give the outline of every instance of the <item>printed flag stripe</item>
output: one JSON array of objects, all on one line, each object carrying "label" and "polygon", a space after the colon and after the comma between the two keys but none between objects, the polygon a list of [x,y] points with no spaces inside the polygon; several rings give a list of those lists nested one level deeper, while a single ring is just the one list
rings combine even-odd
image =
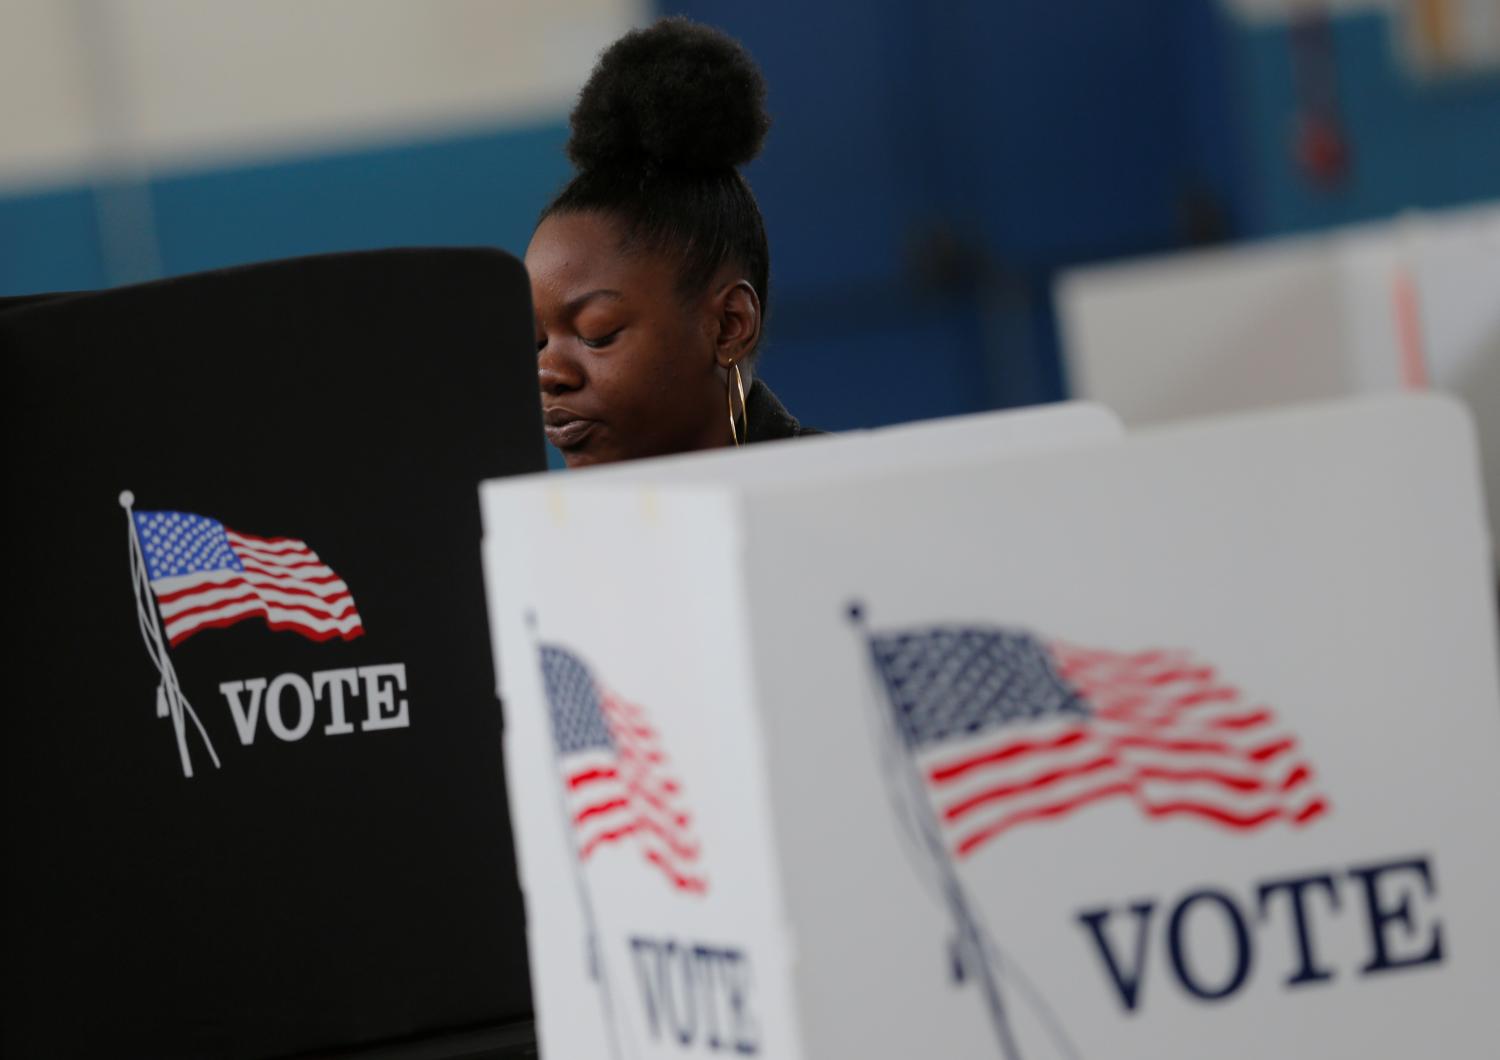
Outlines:
[{"label": "printed flag stripe", "polygon": [[242,560],[249,559],[272,567],[291,568],[322,562],[317,553],[310,549],[303,549],[294,551],[271,552],[248,546],[238,545],[231,542],[230,547]]},{"label": "printed flag stripe", "polygon": [[202,612],[164,624],[170,645],[175,646],[192,634],[208,628],[222,628],[248,618],[263,616],[272,630],[288,630],[300,632],[314,640],[327,640],[336,635],[346,640],[353,639],[362,633],[362,626],[357,612],[338,619],[322,618],[284,608],[270,606],[259,598]]},{"label": "printed flag stripe", "polygon": [[[169,628],[184,629],[192,624],[189,620],[205,614],[211,614],[217,617],[231,612],[241,613],[233,610],[241,604],[250,604],[252,610],[263,607],[270,615],[270,603],[260,594],[251,594],[194,608],[178,613],[167,624]],[[297,617],[297,613],[305,614],[311,619],[322,621],[337,621],[358,615],[351,604],[340,612],[317,610],[295,604],[281,604],[275,608],[278,617],[286,618]]]},{"label": "printed flag stripe", "polygon": [[660,869],[677,889],[692,893],[701,894],[706,893],[706,882],[703,878],[685,874],[679,871],[670,861],[655,850],[648,849],[645,853],[646,858]]},{"label": "printed flag stripe", "polygon": [[604,844],[623,839],[634,834],[638,828],[638,822],[632,822],[626,825],[610,830],[596,833],[585,843],[579,849],[580,860],[587,860],[596,849]]},{"label": "printed flag stripe", "polygon": [[[266,624],[270,631],[288,631],[298,633],[310,640],[318,642],[326,641],[337,637],[346,640],[359,636],[362,631],[356,626],[352,628],[319,628],[315,625],[298,621],[285,621],[268,617]],[[207,629],[224,628],[238,623],[250,617],[254,617],[260,612],[249,612],[202,623],[190,631],[174,637],[169,637],[169,645],[174,647],[191,634]]]},{"label": "printed flag stripe", "polygon": [[1278,821],[1299,827],[1327,813],[1328,801],[1314,789],[1312,767],[1269,706],[1246,706],[1239,691],[1209,666],[1181,651],[1119,653],[1042,641],[1028,634],[996,629],[943,627],[870,637],[871,648],[895,713],[897,726],[933,801],[936,820],[961,858],[1019,825],[1059,818],[1112,799],[1131,802],[1146,819],[1188,816],[1232,830],[1252,830]]},{"label": "printed flag stripe", "polygon": [[319,642],[337,636],[347,640],[362,635],[363,626],[348,585],[305,542],[294,538],[268,538],[235,532],[214,519],[184,512],[133,512],[134,525],[152,592],[156,597],[169,643],[175,646],[194,633],[260,617],[270,629],[290,631]]},{"label": "printed flag stripe", "polygon": [[297,569],[269,565],[244,557],[240,557],[243,569],[258,572],[274,579],[295,583],[310,579],[334,577],[332,569],[323,564],[309,564]]},{"label": "printed flag stripe", "polygon": [[575,824],[581,824],[593,817],[619,809],[627,808],[631,801],[627,798],[617,798],[605,802],[586,806],[575,814],[574,819]]},{"label": "printed flag stripe", "polygon": [[1167,739],[1147,732],[1139,735],[1129,734],[1114,737],[1111,741],[1112,746],[1127,748],[1145,748],[1171,752],[1194,753],[1205,753],[1231,755],[1242,753],[1250,757],[1256,753],[1252,751],[1239,752],[1230,745],[1219,741],[1195,739]]},{"label": "printed flag stripe", "polygon": [[264,559],[249,553],[239,552],[241,560],[246,569],[258,569],[268,574],[295,577],[324,575],[331,573],[331,569],[317,559],[301,559],[295,562],[287,562]]},{"label": "printed flag stripe", "polygon": [[1304,763],[1300,763],[1289,773],[1282,786],[1284,791],[1289,791],[1302,783],[1310,781],[1312,777],[1311,768]]},{"label": "printed flag stripe", "polygon": [[1295,746],[1295,741],[1290,738],[1283,738],[1269,743],[1248,752],[1249,757],[1257,761],[1268,761],[1285,752],[1292,750]]},{"label": "printed flag stripe", "polygon": [[152,584],[158,601],[169,602],[195,591],[201,586],[238,584],[245,583],[271,587],[281,592],[300,593],[324,598],[348,592],[350,587],[336,576],[330,579],[303,579],[293,583],[272,578],[257,572],[225,570],[210,572],[197,576],[166,578]]},{"label": "printed flag stripe", "polygon": [[238,532],[226,527],[225,532],[230,543],[239,548],[257,549],[269,553],[287,553],[312,552],[311,548],[304,541],[288,538],[272,541],[256,538]]},{"label": "printed flag stripe", "polygon": [[992,803],[1045,788],[1054,786],[1061,781],[1092,774],[1117,767],[1118,761],[1113,755],[1088,761],[1080,765],[1060,768],[1044,772],[1024,781],[1002,784],[982,790],[947,806],[943,811],[944,819],[952,821]]},{"label": "printed flag stripe", "polygon": [[259,544],[241,539],[231,531],[226,531],[226,536],[236,551],[242,554],[249,554],[276,559],[286,559],[293,562],[302,557],[316,557],[316,553],[309,547],[304,544],[293,545],[289,544],[275,547]]},{"label": "printed flag stripe", "polygon": [[294,562],[308,557],[317,558],[316,552],[304,544],[271,547],[241,540],[231,531],[226,530],[226,537],[238,554],[252,554],[273,559],[279,559]]},{"label": "printed flag stripe", "polygon": [[677,827],[684,828],[690,823],[690,817],[685,813],[674,810],[668,801],[649,789],[641,781],[635,781],[629,784],[630,791],[637,796],[651,808],[659,813],[668,821]]},{"label": "printed flag stripe", "polygon": [[955,844],[955,854],[967,856],[984,843],[1023,823],[1066,815],[1079,808],[1117,796],[1133,796],[1138,809],[1149,817],[1156,818],[1178,815],[1193,815],[1236,830],[1250,830],[1279,819],[1295,824],[1306,823],[1325,812],[1326,804],[1321,800],[1314,800],[1294,811],[1278,806],[1270,807],[1251,813],[1237,813],[1232,809],[1199,802],[1152,803],[1137,792],[1134,785],[1127,781],[1105,785],[1069,799],[1016,812],[960,838]]},{"label": "printed flag stripe", "polygon": [[1286,787],[1310,776],[1310,767],[1300,758],[1288,765],[1280,759],[1268,762],[1226,755],[1177,754],[1116,747],[1108,743],[1090,742],[1076,749],[1077,753],[1071,756],[1055,755],[1041,763],[1031,762],[1026,769],[997,767],[954,780],[933,782],[933,793],[970,790],[977,783],[991,788],[1001,780],[1015,785],[1055,774],[1059,770],[1075,770],[1087,763],[1103,762],[1159,774],[1162,779],[1203,779],[1211,775],[1219,785],[1245,791]]},{"label": "printed flag stripe", "polygon": [[660,744],[660,733],[647,719],[642,708],[601,689],[584,663],[565,649],[542,646],[541,659],[565,804],[575,830],[578,861],[585,863],[608,846],[630,843],[645,863],[661,874],[674,889],[687,893],[706,894],[707,881],[695,867],[701,856],[701,847],[692,831],[692,816],[683,802],[681,783],[667,771],[670,763]]},{"label": "printed flag stripe", "polygon": [[1185,783],[1203,783],[1235,792],[1250,793],[1273,791],[1285,792],[1311,779],[1311,769],[1302,761],[1283,774],[1256,770],[1236,762],[1223,764],[1211,759],[1188,759],[1193,765],[1177,765],[1106,752],[1020,777],[1017,771],[995,770],[1004,779],[973,791],[965,784],[963,794],[947,805],[943,815],[951,819],[980,806],[1045,788],[1081,776],[1096,774],[1107,769],[1115,769],[1142,780]]},{"label": "printed flag stripe", "polygon": [[[1239,803],[1253,796],[1279,797],[1311,781],[1311,770],[1303,762],[1286,771],[1273,764],[1264,766],[1238,758],[1203,756],[1183,756],[1195,765],[1167,765],[1168,759],[1142,760],[1137,750],[1125,749],[1052,768],[1036,770],[1022,776],[1015,770],[995,769],[988,771],[996,777],[986,786],[975,789],[972,784],[948,784],[943,787],[961,787],[965,790],[942,808],[943,819],[953,823],[986,810],[986,817],[1040,793],[1055,790],[1082,778],[1093,778],[1117,794],[1124,789],[1110,787],[1109,780],[1138,792],[1144,785],[1212,790]],[[1074,799],[1065,799],[1066,809],[1075,805]],[[1084,799],[1077,806],[1093,800]]]},{"label": "printed flag stripe", "polygon": [[689,831],[691,816],[675,807],[669,794],[660,789],[678,789],[674,781],[659,783],[649,767],[665,763],[665,757],[654,745],[655,732],[648,725],[628,722],[639,713],[627,709],[621,701],[606,694],[601,703],[625,762],[627,792],[634,801],[640,829],[655,836],[667,845],[672,855],[686,861],[697,860],[698,848]]},{"label": "printed flag stripe", "polygon": [[1222,717],[1207,723],[1215,728],[1239,730],[1253,728],[1274,721],[1274,715],[1267,708],[1261,708],[1249,713]]},{"label": "printed flag stripe", "polygon": [[[297,612],[319,620],[339,620],[351,616],[358,617],[351,600],[339,607],[340,601],[331,601],[336,606],[316,607],[300,601],[286,602],[276,600],[273,595],[252,587],[250,592],[225,600],[208,602],[202,606],[178,607],[170,616],[163,612],[163,617],[169,629],[175,628],[179,629],[192,624],[189,620],[208,612],[227,612],[241,604],[251,604],[281,613],[283,617],[295,617]],[[196,602],[198,597],[189,598],[188,603]]]},{"label": "printed flag stripe", "polygon": [[639,827],[649,832],[664,843],[675,857],[685,862],[696,861],[702,852],[697,846],[688,844],[673,830],[665,827],[645,814],[637,819]]},{"label": "printed flag stripe", "polygon": [[160,595],[156,599],[162,606],[162,613],[168,613],[172,606],[191,597],[206,597],[214,592],[243,592],[247,586],[260,586],[260,591],[278,598],[286,597],[289,603],[320,603],[329,604],[350,596],[350,587],[343,582],[332,582],[312,588],[304,585],[289,585],[269,579],[263,580],[252,573],[244,576],[229,576],[222,580],[205,581],[199,589],[185,589]]},{"label": "printed flag stripe", "polygon": [[1135,778],[1146,780],[1189,782],[1204,782],[1237,792],[1250,793],[1272,790],[1287,790],[1287,785],[1259,777],[1236,775],[1209,769],[1177,769],[1159,766],[1146,766],[1135,769]]},{"label": "printed flag stripe", "polygon": [[1021,740],[931,769],[928,776],[935,782],[941,782],[958,777],[973,770],[1040,752],[1056,750],[1073,746],[1088,739],[1088,732],[1079,728],[1049,741]]},{"label": "printed flag stripe", "polygon": [[978,830],[966,834],[956,842],[955,853],[961,856],[966,855],[983,843],[998,836],[1018,824],[1062,815],[1089,804],[1112,796],[1132,794],[1133,788],[1128,782],[1118,781],[1089,790],[1080,795],[1054,803],[1044,804],[1008,814]]},{"label": "printed flag stripe", "polygon": [[220,588],[202,591],[161,605],[161,612],[164,618],[173,618],[192,611],[203,610],[218,604],[257,597],[289,607],[304,609],[315,614],[333,614],[338,617],[352,609],[352,596],[346,591],[326,598],[302,591],[256,587],[242,580],[236,580]]},{"label": "printed flag stripe", "polygon": [[1270,807],[1253,814],[1236,813],[1232,810],[1201,803],[1185,802],[1155,804],[1143,799],[1137,799],[1143,812],[1152,817],[1161,817],[1183,814],[1199,816],[1233,828],[1248,830],[1277,819],[1284,819],[1294,824],[1302,824],[1326,812],[1326,803],[1320,799],[1315,799],[1298,809],[1292,810],[1282,806]]},{"label": "printed flag stripe", "polygon": [[273,551],[308,550],[308,546],[301,540],[290,538],[268,538],[255,536],[232,530],[226,529],[226,535],[231,542],[237,544],[244,544]]},{"label": "printed flag stripe", "polygon": [[602,769],[594,768],[582,771],[569,777],[568,782],[570,788],[576,789],[590,783],[607,780],[618,779],[618,770],[606,768]]},{"label": "printed flag stripe", "polygon": [[1079,767],[1054,770],[1025,782],[1001,785],[978,792],[945,807],[942,816],[946,821],[954,821],[1000,803],[1013,803],[1036,792],[1057,788],[1076,778],[1114,775],[1137,790],[1150,781],[1159,787],[1171,785],[1212,789],[1237,797],[1267,795],[1278,798],[1304,782],[1301,778],[1293,782],[1268,782],[1255,778],[1229,776],[1209,770],[1176,770],[1153,767],[1128,768],[1113,759],[1094,760]]}]

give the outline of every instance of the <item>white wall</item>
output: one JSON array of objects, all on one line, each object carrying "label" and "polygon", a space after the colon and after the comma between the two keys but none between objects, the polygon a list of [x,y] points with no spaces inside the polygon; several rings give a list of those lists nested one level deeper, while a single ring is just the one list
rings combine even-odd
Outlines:
[{"label": "white wall", "polygon": [[0,0],[0,191],[73,180],[104,167],[170,169],[432,135],[462,129],[563,117],[602,47],[649,15],[644,0],[105,0]]}]

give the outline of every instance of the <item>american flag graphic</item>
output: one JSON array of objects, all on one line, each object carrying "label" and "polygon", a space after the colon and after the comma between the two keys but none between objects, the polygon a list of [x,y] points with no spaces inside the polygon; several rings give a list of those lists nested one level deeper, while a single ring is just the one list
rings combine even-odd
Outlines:
[{"label": "american flag graphic", "polygon": [[567,815],[575,832],[578,858],[583,863],[605,845],[628,841],[679,891],[706,894],[707,881],[698,868],[701,851],[684,804],[681,784],[669,773],[669,764],[658,735],[642,708],[619,697],[601,685],[577,656],[561,647],[543,645],[539,652]]},{"label": "american flag graphic", "polygon": [[132,511],[132,517],[150,585],[156,599],[169,645],[174,646],[200,630],[223,627],[259,616],[274,630],[290,630],[313,640],[354,639],[365,631],[348,586],[305,542],[292,538],[263,538],[228,529],[218,520],[195,514],[171,511]]},{"label": "american flag graphic", "polygon": [[961,859],[1017,826],[1060,818],[1105,800],[1126,799],[1148,818],[1191,817],[1230,829],[1251,830],[1279,821],[1299,827],[1329,811],[1327,801],[1316,791],[1312,766],[1270,708],[1249,702],[1208,665],[1179,650],[1118,652],[1043,641],[1028,633],[981,627],[940,627],[870,635],[871,650],[894,711],[896,728],[926,786],[953,855]]}]

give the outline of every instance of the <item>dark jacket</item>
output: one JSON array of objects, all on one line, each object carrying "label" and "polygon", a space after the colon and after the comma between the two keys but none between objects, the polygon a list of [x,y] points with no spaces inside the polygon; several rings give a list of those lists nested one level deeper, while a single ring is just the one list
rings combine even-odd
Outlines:
[{"label": "dark jacket", "polygon": [[757,378],[752,383],[745,400],[746,407],[747,441],[753,443],[825,433],[817,429],[804,426],[789,413],[766,384]]}]

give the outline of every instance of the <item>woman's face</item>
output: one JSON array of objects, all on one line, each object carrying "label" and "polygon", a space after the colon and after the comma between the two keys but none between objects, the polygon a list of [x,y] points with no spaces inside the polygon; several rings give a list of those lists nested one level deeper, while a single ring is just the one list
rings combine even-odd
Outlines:
[{"label": "woman's face", "polygon": [[551,215],[538,226],[526,254],[536,320],[539,378],[547,437],[571,467],[725,445],[730,441],[721,358],[723,351],[718,300],[712,289],[691,303],[680,298],[674,263],[654,253],[621,253],[619,231],[613,220],[599,213]]}]

